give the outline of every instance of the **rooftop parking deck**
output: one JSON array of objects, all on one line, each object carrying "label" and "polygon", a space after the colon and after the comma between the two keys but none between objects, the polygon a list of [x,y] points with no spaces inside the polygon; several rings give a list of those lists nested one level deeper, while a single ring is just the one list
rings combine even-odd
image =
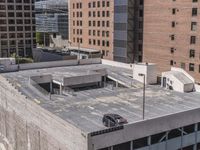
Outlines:
[{"label": "rooftop parking deck", "polygon": [[[105,129],[102,123],[102,118],[105,113],[115,113],[122,116],[128,120],[129,124],[142,121],[142,103],[143,95],[142,84],[132,79],[132,70],[128,69],[100,64],[96,64],[94,65],[84,65],[63,67],[40,69],[27,70],[16,72],[5,73],[1,75],[8,79],[9,82],[15,86],[25,95],[37,104],[66,121],[81,129],[83,131],[87,133],[100,130]],[[63,77],[73,77],[87,74],[90,71],[96,70],[98,69],[106,69],[108,76],[110,76],[114,79],[118,79],[119,83],[129,84],[128,87],[121,86],[117,87],[108,85],[102,87],[88,88],[73,91],[73,94],[68,94],[64,93],[60,95],[59,94],[45,95],[40,91],[29,86],[29,77],[34,76],[52,75],[53,80],[59,80],[62,82]],[[179,93],[163,89],[158,85],[153,85],[151,86],[147,86],[146,93],[146,104],[145,119],[151,119],[185,111],[193,109],[200,108],[200,94],[195,92],[189,93]]]}]

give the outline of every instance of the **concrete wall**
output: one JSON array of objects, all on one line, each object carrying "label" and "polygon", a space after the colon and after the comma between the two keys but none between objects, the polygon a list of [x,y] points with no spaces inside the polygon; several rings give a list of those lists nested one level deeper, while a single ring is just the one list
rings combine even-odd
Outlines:
[{"label": "concrete wall", "polygon": [[77,57],[75,56],[67,55],[63,56],[55,53],[47,52],[44,51],[38,48],[36,48],[35,50],[34,48],[33,55],[34,62],[41,62],[54,61],[69,60],[77,59]]},{"label": "concrete wall", "polygon": [[[78,60],[65,60],[59,61],[43,62],[35,63],[21,64],[19,65],[19,69],[21,70],[38,69],[44,68],[59,67],[69,66],[78,65],[96,64],[100,64],[101,63],[101,59],[99,58],[90,58],[92,59]],[[18,65],[11,65],[7,67],[5,71],[9,72],[10,71],[14,71],[18,70]]]},{"label": "concrete wall", "polygon": [[157,82],[157,74],[156,65],[154,64],[147,64],[149,65],[143,64],[134,64],[133,73],[133,78],[143,83],[144,82],[144,78],[143,76],[139,76],[139,74],[144,74],[145,76],[146,85],[147,84],[156,84]]},{"label": "concrete wall", "polygon": [[195,90],[198,92],[200,92],[200,85],[195,84]]},{"label": "concrete wall", "polygon": [[101,74],[97,73],[91,73],[87,75],[85,75],[72,77],[68,77],[64,78],[64,86],[70,86],[81,85],[90,83],[101,82],[101,78],[102,78]]},{"label": "concrete wall", "polygon": [[133,64],[122,63],[108,60],[103,59],[101,60],[102,64],[107,65],[114,66],[115,67],[119,67],[123,68],[130,69],[132,70],[133,66]]},{"label": "concrete wall", "polygon": [[7,80],[0,76],[0,143],[1,147],[5,147],[8,150],[87,150],[87,136],[78,129],[70,124],[66,122],[58,117],[43,109],[36,103],[30,100],[26,97],[20,94],[18,90],[9,84]]},{"label": "concrete wall", "polygon": [[169,115],[158,118],[151,119],[143,121],[138,122],[131,124],[126,125],[125,124],[124,129],[113,132],[103,134],[91,137],[90,138],[89,144],[90,148],[89,150],[93,150],[91,145],[94,145],[94,148],[97,149],[108,147],[119,144],[120,143],[124,143],[133,140],[141,138],[166,131],[167,131],[184,126],[190,125],[196,123],[200,122],[200,117],[199,115],[200,111],[199,107],[198,109],[191,110],[174,114]]}]

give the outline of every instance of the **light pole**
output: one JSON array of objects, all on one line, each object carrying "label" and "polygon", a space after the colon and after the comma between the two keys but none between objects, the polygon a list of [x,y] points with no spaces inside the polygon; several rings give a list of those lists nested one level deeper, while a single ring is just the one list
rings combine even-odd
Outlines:
[{"label": "light pole", "polygon": [[142,77],[143,77],[143,121],[145,118],[145,85],[146,87],[145,78],[146,78],[145,74],[137,74]]}]

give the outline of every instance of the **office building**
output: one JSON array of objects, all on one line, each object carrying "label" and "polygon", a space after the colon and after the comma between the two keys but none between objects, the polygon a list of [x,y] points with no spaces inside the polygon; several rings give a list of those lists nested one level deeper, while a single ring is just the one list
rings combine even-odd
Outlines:
[{"label": "office building", "polygon": [[101,51],[103,58],[117,61],[130,63],[131,62],[138,61],[142,59],[141,55],[142,45],[142,35],[143,13],[143,1],[127,0],[104,0],[100,1],[96,0],[71,0],[69,6],[70,13],[69,14],[70,21],[69,34],[69,38],[72,46],[80,47],[88,49],[96,49]]},{"label": "office building", "polygon": [[[42,34],[42,37],[41,42],[44,43],[44,46],[57,47],[62,48],[67,47],[68,43],[68,2],[65,0],[39,0],[35,2],[36,16],[36,32],[38,32]],[[45,33],[45,37],[44,35]]]},{"label": "office building", "polygon": [[0,57],[9,57],[14,53],[18,55],[23,57],[32,56],[32,49],[36,47],[35,32],[35,27],[34,0],[0,0]]},{"label": "office building", "polygon": [[143,61],[157,63],[160,74],[161,72],[170,70],[171,66],[183,68],[185,70],[196,79],[196,82],[200,82],[200,35],[199,37],[200,29],[200,24],[199,20],[200,16],[199,14],[200,6],[199,8],[200,1],[196,0],[183,0],[185,1],[175,0],[158,1],[144,0],[144,30],[143,57]]}]

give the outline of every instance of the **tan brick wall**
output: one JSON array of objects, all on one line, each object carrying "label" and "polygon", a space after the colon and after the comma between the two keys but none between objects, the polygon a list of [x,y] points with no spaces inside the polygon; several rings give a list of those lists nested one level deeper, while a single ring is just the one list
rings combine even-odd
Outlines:
[{"label": "tan brick wall", "polygon": [[[180,67],[181,62],[186,63],[186,71],[190,73],[194,77],[195,77],[198,82],[200,82],[200,75],[199,71],[200,59],[200,34],[199,36],[200,28],[200,22],[197,20],[200,20],[200,2],[194,3],[190,0],[175,0],[177,1],[169,0],[144,0],[144,38],[143,61],[157,63],[159,71],[165,71],[169,70],[171,66],[169,61],[173,60],[175,62],[174,67]],[[191,31],[191,22],[193,21],[197,22],[197,26],[198,26],[196,31]],[[190,45],[190,36],[197,36],[196,44]],[[192,18],[192,8],[198,8],[198,15]],[[195,72],[189,71],[189,63],[195,63]],[[189,53],[190,49],[195,49],[195,58],[190,58]],[[171,41],[170,35],[175,34],[175,40]],[[175,15],[172,14],[172,10],[174,7],[177,10]],[[171,52],[171,47],[174,47],[176,49],[173,55]],[[172,22],[175,21],[177,25],[172,29]]]},{"label": "tan brick wall", "polygon": [[[107,4],[107,1],[109,1],[110,5],[109,7],[105,6],[105,7],[102,7],[102,1],[100,1],[101,3],[101,7],[97,7],[97,1],[99,0],[70,0],[70,29],[69,27],[70,33],[70,41],[72,42],[72,46],[87,48],[100,50],[102,51],[103,50],[108,52],[107,54],[109,55],[103,57],[107,59],[113,60],[113,34],[114,26],[113,28],[114,16],[114,0],[105,0],[105,5]],[[110,23],[110,27],[102,27],[102,21],[109,21]],[[110,13],[110,17],[102,17],[102,11],[106,11],[105,12],[109,11]],[[83,25],[81,26],[73,25],[73,21],[78,21],[76,20],[82,21]],[[82,12],[83,16],[84,17],[73,17],[73,12],[76,15],[77,12]],[[102,31],[109,31],[109,37],[103,37],[102,35]],[[77,31],[77,29],[82,29],[82,35],[78,35],[77,32],[74,35],[73,30]],[[93,7],[89,8],[88,5],[89,2],[91,2],[91,6],[94,2],[96,2],[96,6],[94,9]],[[89,15],[88,14],[90,10],[93,15],[93,12],[96,12],[96,17],[89,17]],[[105,41],[109,41],[109,46],[102,46],[102,42],[103,40]],[[94,28],[93,26],[89,26],[89,21],[96,22],[96,26]],[[76,5],[77,3],[82,3],[82,8],[77,10]],[[79,45],[79,42],[77,42],[77,38],[81,38],[83,42]],[[101,13],[101,17],[97,17],[97,13],[99,10]],[[101,25],[99,28],[97,25],[97,21],[101,21]],[[96,30],[96,34],[94,37],[93,35],[93,30]],[[93,45],[93,39],[94,40],[96,40],[96,45]],[[100,36],[96,36],[98,31],[100,31]],[[92,44],[89,44],[89,39],[91,39],[92,43]],[[89,30],[91,30],[92,32],[90,36],[89,35]],[[100,40],[100,46],[98,46],[98,40]],[[75,5],[75,8],[73,8],[73,5]]]}]

